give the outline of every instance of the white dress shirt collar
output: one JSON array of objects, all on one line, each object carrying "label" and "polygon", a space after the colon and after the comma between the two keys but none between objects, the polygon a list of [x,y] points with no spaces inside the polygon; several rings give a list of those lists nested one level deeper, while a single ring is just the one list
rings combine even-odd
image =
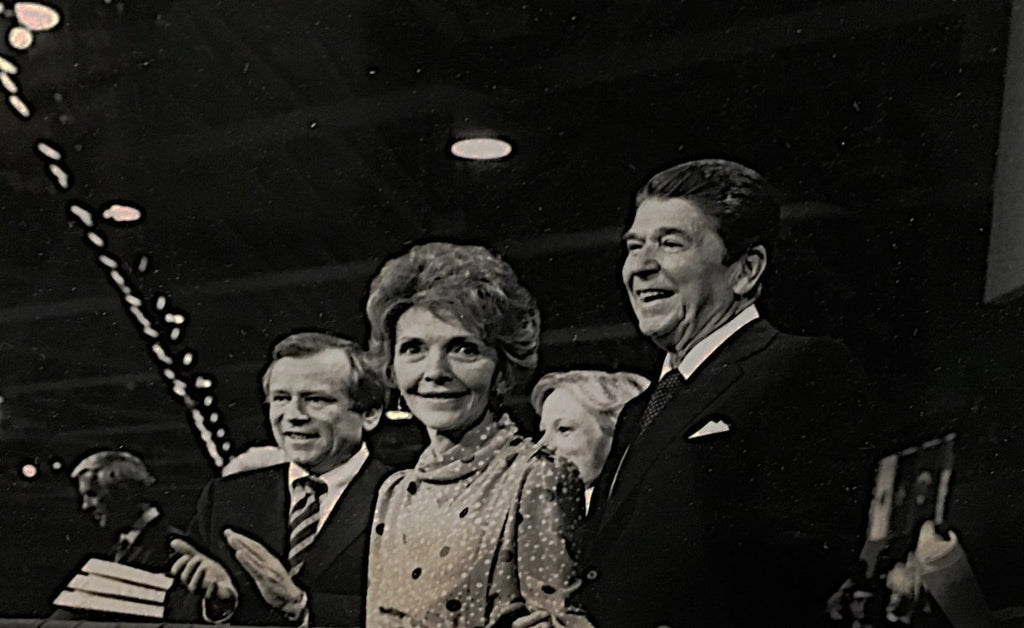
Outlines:
[{"label": "white dress shirt collar", "polygon": [[[317,526],[317,533],[321,529],[335,506],[342,496],[344,492],[369,458],[369,450],[364,442],[360,448],[351,458],[337,467],[317,477],[326,484],[328,490],[320,497],[319,520]],[[294,490],[295,481],[312,474],[293,462],[290,462],[288,468],[288,479],[292,506],[302,495]]]},{"label": "white dress shirt collar", "polygon": [[[746,325],[758,319],[759,313],[756,306],[752,304],[693,346],[680,362],[677,369],[687,381],[709,357],[730,338]],[[666,355],[659,379],[672,370],[670,356]]]},{"label": "white dress shirt collar", "polygon": [[131,547],[135,542],[142,532],[149,524],[160,516],[160,510],[155,506],[149,506],[132,525],[129,529],[123,532],[119,536],[119,542],[125,547]]}]

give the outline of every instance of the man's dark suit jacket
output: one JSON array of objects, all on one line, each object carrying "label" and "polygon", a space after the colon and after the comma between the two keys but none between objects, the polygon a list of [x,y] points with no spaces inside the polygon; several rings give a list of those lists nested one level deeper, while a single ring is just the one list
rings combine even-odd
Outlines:
[{"label": "man's dark suit jacket", "polygon": [[[230,528],[260,541],[287,566],[289,493],[287,463],[213,480],[205,488],[198,502],[196,515],[189,527],[188,535],[202,551],[207,551],[229,570],[239,593],[239,604],[229,623],[236,624],[278,625],[287,623],[283,615],[266,604],[250,577],[237,561],[223,537],[223,530]],[[369,534],[377,490],[384,478],[396,470],[371,456],[342,495],[308,551],[304,565],[295,582],[308,593],[311,626],[362,626],[364,611]],[[170,618],[176,620],[201,618],[198,602],[193,597],[185,617],[179,617],[180,610]]]},{"label": "man's dark suit jacket", "polygon": [[[172,562],[173,553],[169,545],[171,539],[182,536],[183,532],[168,521],[161,509],[161,514],[146,525],[126,552],[119,552],[116,543],[108,559],[116,562],[158,572],[167,572]],[[87,611],[58,608],[48,619],[75,619],[95,621],[114,621],[122,619],[126,616],[95,611]]]},{"label": "man's dark suit jacket", "polygon": [[171,539],[182,536],[183,532],[169,523],[162,511],[159,516],[144,527],[130,547],[121,556],[115,548],[114,559],[117,562],[162,572],[166,572],[171,565],[172,551],[169,545]]},{"label": "man's dark suit jacket", "polygon": [[[802,626],[823,624],[825,602],[854,563],[864,531],[872,475],[866,382],[845,348],[835,340],[785,335],[763,320],[756,320],[738,331],[699,368],[642,435],[637,436],[640,417],[654,386],[625,407],[616,426],[612,449],[596,488],[581,597],[585,609],[600,628],[667,626],[686,628],[745,626]],[[730,431],[693,439],[688,438],[711,420],[728,423]],[[610,497],[609,485],[621,458],[622,466]]]}]

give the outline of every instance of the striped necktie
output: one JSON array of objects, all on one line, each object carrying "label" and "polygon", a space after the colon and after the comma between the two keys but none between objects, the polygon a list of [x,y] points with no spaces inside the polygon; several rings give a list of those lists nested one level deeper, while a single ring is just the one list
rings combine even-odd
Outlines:
[{"label": "striped necktie", "polygon": [[301,496],[294,504],[291,509],[289,519],[289,547],[288,558],[290,566],[289,573],[292,577],[299,573],[303,565],[306,553],[313,542],[316,534],[319,520],[319,498],[327,489],[326,483],[314,476],[310,475],[294,480],[294,490],[300,492]]}]

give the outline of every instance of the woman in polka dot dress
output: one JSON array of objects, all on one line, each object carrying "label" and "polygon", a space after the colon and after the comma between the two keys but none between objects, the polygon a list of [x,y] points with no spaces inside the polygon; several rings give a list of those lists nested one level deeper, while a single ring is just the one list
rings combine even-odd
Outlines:
[{"label": "woman in polka dot dress", "polygon": [[539,341],[539,313],[534,300],[507,264],[482,247],[428,242],[386,263],[372,283],[366,311],[371,324],[371,345],[386,374],[414,416],[426,426],[431,442],[413,469],[393,474],[380,489],[371,537],[366,618],[369,627],[396,626],[590,626],[581,610],[570,603],[578,584],[575,561],[583,506],[583,487],[575,466],[521,435],[500,408],[502,396],[535,368]]}]

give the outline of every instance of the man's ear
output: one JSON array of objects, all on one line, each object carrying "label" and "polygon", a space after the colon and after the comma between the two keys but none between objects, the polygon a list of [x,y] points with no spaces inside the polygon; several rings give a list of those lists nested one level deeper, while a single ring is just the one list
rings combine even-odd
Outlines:
[{"label": "man's ear", "polygon": [[733,284],[733,291],[737,296],[744,297],[749,295],[758,289],[760,280],[767,266],[767,249],[762,245],[756,245],[746,250],[734,263],[736,275]]},{"label": "man's ear", "polygon": [[383,408],[374,408],[366,411],[362,413],[363,419],[362,426],[364,432],[372,432],[378,425],[383,414]]}]

